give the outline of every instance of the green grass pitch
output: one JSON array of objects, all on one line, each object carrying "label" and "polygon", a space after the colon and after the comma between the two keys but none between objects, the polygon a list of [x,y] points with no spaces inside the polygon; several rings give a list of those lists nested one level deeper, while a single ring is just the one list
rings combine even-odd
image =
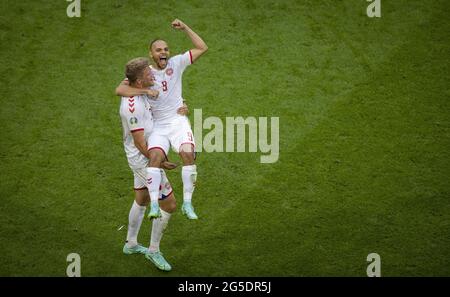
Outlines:
[{"label": "green grass pitch", "polygon": [[[450,62],[450,9],[447,1],[381,0],[381,18],[369,18],[366,14],[367,2],[363,0],[333,1],[328,0],[282,1],[259,0],[205,1],[81,0],[81,18],[70,18],[66,16],[67,1],[0,1],[0,128],[0,276],[66,276],[67,254],[74,252],[81,255],[81,276],[366,276],[367,254],[374,252],[381,256],[381,276],[450,276],[450,120]],[[180,206],[170,221],[161,245],[162,250],[174,269],[169,273],[160,272],[141,256],[124,256],[121,251],[125,238],[128,212],[133,200],[132,175],[127,165],[121,139],[121,126],[118,113],[119,99],[113,91],[123,77],[124,64],[133,57],[147,56],[147,42],[156,37],[166,38],[174,55],[192,47],[188,37],[170,28],[173,18],[181,18],[208,43],[209,52],[184,73],[183,93],[192,110],[202,108],[204,117],[280,117],[280,158],[275,164],[259,163],[260,153],[201,153],[198,158],[199,178],[193,200],[201,220],[190,222],[181,215],[182,188],[179,168],[169,174]],[[148,244],[151,223],[145,220],[140,233],[139,242]]]}]

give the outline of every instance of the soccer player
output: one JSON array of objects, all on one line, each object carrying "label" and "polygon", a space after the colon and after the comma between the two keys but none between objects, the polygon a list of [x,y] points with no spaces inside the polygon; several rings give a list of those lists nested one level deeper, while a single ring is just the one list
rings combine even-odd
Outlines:
[{"label": "soccer player", "polygon": [[[177,114],[177,109],[183,105],[182,90],[182,75],[187,66],[191,65],[208,50],[207,45],[195,32],[180,20],[176,19],[172,23],[172,27],[185,32],[192,41],[194,48],[182,54],[171,57],[168,45],[164,40],[158,39],[151,42],[149,46],[150,55],[154,62],[150,69],[156,82],[153,90],[159,91],[158,98],[149,101],[154,119],[154,127],[149,138],[150,164],[147,170],[147,179],[153,182],[148,185],[151,201],[150,218],[161,216],[158,205],[155,200],[159,193],[158,185],[162,177],[160,169],[163,161],[167,159],[167,155],[170,147],[181,156],[183,164],[182,171],[183,193],[183,199],[182,212],[190,219],[198,219],[191,202],[197,175],[197,171],[195,163],[195,141],[189,121],[187,117]],[[143,93],[143,91],[129,86],[127,82],[122,82],[116,89],[117,94],[123,96],[135,96]]]},{"label": "soccer player", "polygon": [[[148,249],[138,244],[137,238],[142,221],[145,213],[146,207],[149,203],[149,196],[147,187],[146,170],[149,160],[148,148],[146,138],[151,132],[153,124],[152,114],[149,110],[148,98],[145,94],[141,96],[121,97],[120,113],[123,129],[123,135],[124,147],[130,168],[132,169],[134,176],[134,181],[135,199],[129,213],[129,220],[126,244],[124,246],[122,251],[126,254],[134,254],[138,253],[145,254],[145,257],[150,260],[160,269],[166,271],[170,271],[172,266],[165,260],[159,249],[160,242],[164,231],[173,212],[176,210],[176,201],[170,184],[165,174],[164,170],[160,169],[161,178],[158,184],[158,194],[159,204],[161,208],[161,217],[153,220],[152,227],[150,245]],[[157,96],[157,91],[148,89],[153,83],[153,77],[150,71],[148,58],[137,58],[128,62],[126,66],[126,76],[131,86],[137,88],[145,89],[149,96]],[[185,106],[178,109],[181,114],[187,114],[187,107]],[[172,168],[177,167],[169,162],[162,165],[166,168]]]}]

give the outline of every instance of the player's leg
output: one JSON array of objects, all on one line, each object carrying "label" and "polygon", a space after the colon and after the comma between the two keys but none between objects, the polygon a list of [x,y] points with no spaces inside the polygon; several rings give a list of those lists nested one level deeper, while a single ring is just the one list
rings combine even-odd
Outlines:
[{"label": "player's leg", "polygon": [[182,171],[181,172],[183,184],[183,198],[182,213],[186,215],[190,219],[198,219],[198,217],[194,211],[192,204],[192,196],[194,191],[197,174],[197,169],[195,163],[195,142],[190,124],[187,117],[180,117],[177,121],[176,125],[177,129],[169,136],[169,139],[173,149],[180,155],[183,163]]},{"label": "player's leg", "polygon": [[194,144],[190,143],[185,143],[180,146],[179,154],[183,162],[182,172],[183,190],[183,201],[182,212],[190,219],[198,219],[198,216],[196,214],[192,205],[192,196],[195,188],[195,184],[197,176],[197,170],[195,162]]},{"label": "player's leg", "polygon": [[152,145],[149,146],[149,152],[150,158],[149,165],[146,170],[146,175],[147,187],[149,192],[151,203],[150,211],[148,217],[151,219],[156,218],[161,216],[161,214],[158,202],[161,179],[161,174],[160,170],[161,164],[166,158],[167,153],[169,148],[169,141],[167,138],[153,132],[148,139],[148,143]]},{"label": "player's leg", "polygon": [[160,243],[164,232],[170,219],[171,215],[176,209],[176,201],[170,184],[163,170],[162,172],[161,193],[161,197],[159,201],[160,206],[161,210],[161,218],[155,218],[152,223],[152,227],[150,245],[146,257],[154,263],[158,268],[162,270],[167,271],[171,270],[171,266],[165,259],[160,251]]},{"label": "player's leg", "polygon": [[154,219],[152,223],[152,230],[150,244],[149,248],[149,252],[158,252],[159,250],[161,240],[164,232],[170,219],[171,215],[176,209],[176,201],[172,192],[169,196],[159,202],[162,214],[160,218]]},{"label": "player's leg", "polygon": [[143,218],[145,214],[146,207],[149,202],[149,195],[146,187],[145,186],[145,169],[138,170],[134,170],[135,182],[134,181],[135,199],[129,213],[129,219],[127,231],[127,237],[126,242],[123,248],[123,252],[126,254],[146,253],[146,248],[138,244],[137,238],[142,222]]}]

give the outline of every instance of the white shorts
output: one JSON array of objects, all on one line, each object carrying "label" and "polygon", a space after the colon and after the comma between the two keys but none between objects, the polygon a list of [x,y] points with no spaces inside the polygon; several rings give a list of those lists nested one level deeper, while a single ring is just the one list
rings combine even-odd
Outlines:
[{"label": "white shorts", "polygon": [[[139,169],[133,169],[134,179],[134,190],[137,191],[141,190],[145,190],[147,189],[146,184],[146,168],[143,168]],[[164,170],[161,169],[161,178],[160,189],[159,200],[163,200],[165,199],[172,194],[173,190],[169,181],[164,171]]]},{"label": "white shorts", "polygon": [[167,158],[170,147],[178,154],[182,144],[191,144],[195,150],[195,142],[192,131],[191,126],[187,117],[185,116],[180,116],[175,118],[174,120],[166,124],[155,122],[153,129],[147,141],[148,145],[148,149],[158,149],[162,150]]}]

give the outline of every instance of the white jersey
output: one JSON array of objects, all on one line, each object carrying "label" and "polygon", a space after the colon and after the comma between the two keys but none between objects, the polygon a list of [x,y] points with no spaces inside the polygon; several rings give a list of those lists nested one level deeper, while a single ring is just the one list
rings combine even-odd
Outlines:
[{"label": "white jersey", "polygon": [[132,133],[144,130],[145,135],[145,139],[147,139],[153,128],[153,122],[152,115],[150,111],[150,107],[146,96],[134,96],[130,97],[121,97],[120,113],[123,130],[123,140],[125,152],[128,160],[129,166],[133,169],[137,169],[146,167],[148,160],[139,150],[134,143]]},{"label": "white jersey", "polygon": [[160,91],[157,99],[148,98],[152,111],[155,122],[162,123],[169,122],[178,116],[177,111],[178,108],[182,107],[183,103],[182,92],[182,75],[187,66],[192,65],[192,53],[189,51],[181,55],[177,55],[169,59],[166,68],[162,70],[155,69],[154,67],[150,66],[154,79],[155,85],[151,88]]}]

